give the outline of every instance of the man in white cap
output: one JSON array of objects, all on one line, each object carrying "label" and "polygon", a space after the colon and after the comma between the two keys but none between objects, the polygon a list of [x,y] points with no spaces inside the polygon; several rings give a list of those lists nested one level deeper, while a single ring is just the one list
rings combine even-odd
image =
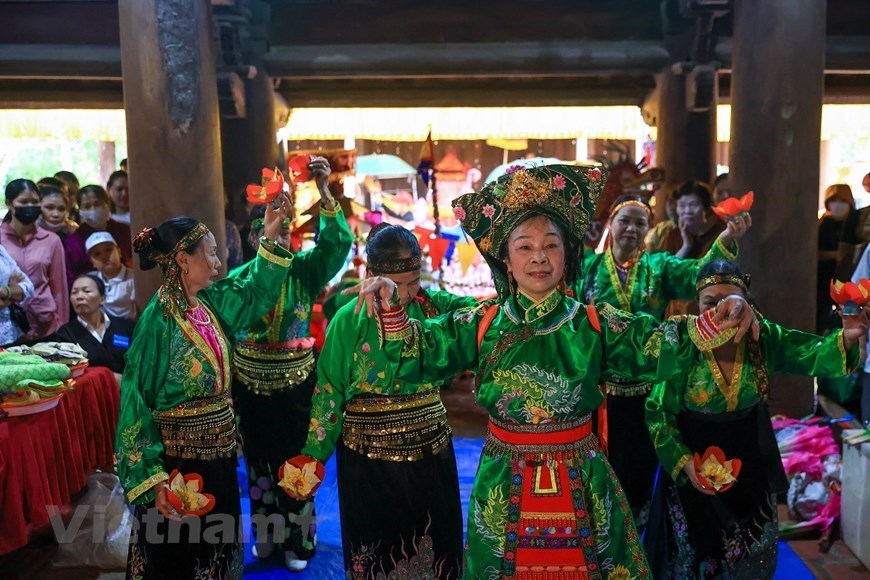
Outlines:
[{"label": "man in white cap", "polygon": [[113,236],[108,231],[96,231],[86,239],[85,247],[92,262],[106,288],[106,300],[104,308],[109,315],[134,320],[138,317],[139,310],[135,300],[135,290],[132,272],[122,264],[120,250]]}]

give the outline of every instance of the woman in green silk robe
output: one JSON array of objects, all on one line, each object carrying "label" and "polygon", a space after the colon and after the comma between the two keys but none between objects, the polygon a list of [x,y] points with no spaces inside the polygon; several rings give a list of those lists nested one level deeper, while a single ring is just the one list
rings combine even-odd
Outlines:
[{"label": "woman in green silk robe", "polygon": [[[116,439],[117,472],[138,520],[131,537],[127,574],[129,578],[241,578],[243,561],[238,535],[241,509],[236,472],[236,423],[229,400],[230,356],[227,333],[250,326],[275,303],[294,257],[274,243],[291,201],[282,193],[277,208],[267,209],[265,235],[253,264],[243,273],[216,280],[220,263],[214,238],[204,225],[189,217],[171,218],[156,228],[144,228],[133,241],[144,270],[161,265],[164,282],[137,321],[121,384],[121,403]],[[200,512],[211,509],[203,519],[188,515],[179,523],[179,513]]]},{"label": "woman in green silk robe", "polygon": [[[317,157],[308,164],[321,196],[320,225],[316,247],[294,255],[288,278],[284,279],[277,302],[271,310],[249,327],[238,333],[232,355],[234,406],[243,443],[252,514],[259,514],[274,523],[273,514],[278,514],[284,522],[282,538],[259,536],[255,520],[253,525],[254,553],[258,558],[269,558],[276,544],[280,546],[285,567],[293,571],[303,570],[314,555],[316,541],[315,508],[313,500],[295,501],[277,488],[278,467],[288,458],[299,453],[305,443],[312,395],[316,378],[314,340],[310,335],[310,323],[313,304],[320,292],[345,264],[354,238],[341,210],[328,190],[329,163],[324,157]],[[290,251],[289,217],[280,231],[278,245]],[[263,220],[258,216],[251,227],[252,242],[256,242],[263,229]],[[243,277],[257,262],[249,262],[232,274]]]},{"label": "woman in green silk robe", "polygon": [[[581,278],[575,286],[577,299],[588,304],[607,303],[627,312],[644,312],[662,321],[669,302],[674,299],[689,299],[695,297],[695,282],[699,268],[713,259],[733,260],[736,256],[736,240],[742,237],[750,223],[748,215],[731,219],[703,259],[681,259],[670,253],[647,253],[644,248],[644,240],[649,230],[652,212],[647,202],[638,195],[625,195],[618,198],[610,209],[608,246],[603,253],[588,253],[583,260]],[[628,377],[616,377],[602,386],[605,392],[605,405],[598,417],[598,430],[610,462],[625,491],[638,527],[642,527],[646,522],[658,461],[647,430],[645,418],[645,402],[653,384]]]},{"label": "woman in green silk robe", "polygon": [[[324,463],[336,452],[342,540],[346,578],[359,579],[373,578],[379,573],[404,576],[405,571],[416,565],[421,576],[456,580],[460,578],[462,555],[462,520],[457,469],[446,411],[440,399],[439,384],[399,381],[378,371],[370,363],[371,346],[362,342],[353,303],[340,309],[328,326],[325,344],[318,363],[318,381],[314,393],[307,440],[302,455]],[[413,319],[422,320],[478,303],[473,297],[460,297],[444,291],[422,290],[420,284],[422,251],[413,233],[400,226],[383,223],[370,230],[366,245],[368,275],[386,275],[398,286],[402,304]],[[389,500],[383,496],[389,489]]]},{"label": "woman in green silk robe", "polygon": [[[478,579],[649,578],[648,568],[624,493],[591,429],[591,414],[603,401],[598,384],[617,373],[646,380],[675,375],[693,350],[685,332],[679,333],[675,323],[661,323],[646,314],[633,315],[604,304],[586,308],[565,294],[565,288],[575,280],[582,242],[602,181],[601,171],[574,166],[552,165],[513,171],[476,194],[467,194],[454,201],[454,212],[491,267],[499,296],[496,304],[462,310],[422,322],[410,320],[394,295],[395,286],[385,278],[365,280],[359,289],[368,313],[379,310],[377,325],[360,315],[361,347],[369,344],[368,364],[386,380],[433,380],[467,369],[476,369],[479,385],[477,400],[490,414],[489,430],[470,499],[464,577]],[[744,300],[734,296],[720,310],[712,326],[727,315],[735,318],[721,327],[741,324],[744,333],[755,319]]]},{"label": "woman in green silk robe", "polygon": [[[858,364],[857,340],[866,332],[866,315],[843,317],[844,330],[825,337],[783,327],[762,319],[760,338],[722,344],[720,340],[701,341],[693,360],[681,375],[655,385],[647,404],[647,421],[662,467],[645,545],[656,577],[719,577],[751,579],[773,577],[777,558],[777,519],[775,495],[788,489],[766,403],[769,376],[776,372],[813,376],[835,377],[847,374]],[[748,295],[746,280],[731,262],[715,261],[701,268],[697,281],[698,302],[702,313],[714,308],[724,296],[736,293]],[[708,480],[700,480],[693,461],[694,453],[703,459],[712,445],[721,449],[724,454],[712,453],[718,458],[700,471],[706,475],[714,465],[737,458],[743,463],[736,474],[732,466]]]}]

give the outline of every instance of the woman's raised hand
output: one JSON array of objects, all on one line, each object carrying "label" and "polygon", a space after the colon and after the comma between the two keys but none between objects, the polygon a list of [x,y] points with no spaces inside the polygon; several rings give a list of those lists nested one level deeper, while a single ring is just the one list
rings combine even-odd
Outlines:
[{"label": "woman's raised hand", "polygon": [[276,241],[279,237],[284,218],[291,216],[293,212],[292,200],[286,192],[281,192],[271,203],[267,204],[264,219],[264,237],[272,241]]},{"label": "woman's raised hand", "polygon": [[870,305],[866,305],[857,315],[844,315],[841,310],[840,313],[843,323],[843,332],[844,346],[848,349],[857,341],[861,338],[867,335],[868,327],[868,314],[867,309],[870,308]]},{"label": "woman's raised hand", "polygon": [[747,302],[744,297],[737,294],[732,294],[723,299],[716,307],[712,321],[722,330],[736,326],[738,330],[735,336],[734,342],[738,344],[751,328],[753,338],[758,340],[760,333],[760,328],[754,312]]},{"label": "woman's raised hand", "polygon": [[373,276],[375,277],[365,278],[358,284],[342,291],[342,295],[358,294],[357,302],[354,312],[359,313],[364,303],[367,315],[371,317],[375,312],[383,309],[382,304],[389,301],[397,291],[397,285],[391,279],[381,276]]},{"label": "woman's raised hand", "polygon": [[727,248],[732,242],[741,238],[752,225],[752,221],[750,215],[744,212],[737,216],[730,217],[726,223],[726,229],[719,235],[719,239]]}]

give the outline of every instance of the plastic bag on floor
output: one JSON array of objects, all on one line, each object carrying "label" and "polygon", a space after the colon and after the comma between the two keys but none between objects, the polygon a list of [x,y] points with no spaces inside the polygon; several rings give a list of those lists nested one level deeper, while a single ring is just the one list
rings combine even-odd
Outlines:
[{"label": "plastic bag on floor", "polygon": [[56,567],[83,566],[94,566],[104,569],[124,569],[126,565],[132,520],[132,515],[118,477],[109,473],[94,473],[88,479],[88,491],[72,512],[72,518],[63,525],[58,522],[53,524],[56,539],[60,549],[51,563]]}]

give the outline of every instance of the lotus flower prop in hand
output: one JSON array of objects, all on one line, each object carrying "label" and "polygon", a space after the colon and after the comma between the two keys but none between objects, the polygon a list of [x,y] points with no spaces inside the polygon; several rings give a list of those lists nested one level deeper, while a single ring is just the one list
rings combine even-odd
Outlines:
[{"label": "lotus flower prop in hand", "polygon": [[202,493],[203,483],[202,476],[196,473],[190,473],[183,475],[177,470],[173,470],[169,477],[167,493],[167,498],[172,508],[182,515],[202,516],[213,510],[216,500],[212,494]]},{"label": "lotus flower prop in hand", "polygon": [[694,464],[695,470],[701,483],[720,493],[728,490],[737,480],[736,478],[740,471],[742,463],[739,459],[726,459],[723,449],[716,446],[710,446],[701,457],[695,452],[694,457]]},{"label": "lotus flower prop in hand", "polygon": [[300,154],[292,158],[288,163],[288,168],[293,181],[296,183],[302,183],[309,180],[311,171],[308,166],[315,158],[313,155],[305,154]]},{"label": "lotus flower prop in hand", "polygon": [[279,479],[278,483],[292,498],[303,499],[310,497],[320,485],[324,476],[324,467],[322,463],[310,457],[299,455],[285,462],[279,469],[278,475]]},{"label": "lotus flower prop in hand", "polygon": [[727,198],[711,209],[723,220],[726,221],[734,217],[737,217],[743,214],[748,214],[751,207],[754,201],[754,191],[749,191],[739,199],[735,198]]},{"label": "lotus flower prop in hand", "polygon": [[273,169],[264,168],[262,172],[262,185],[251,184],[247,186],[246,190],[248,202],[260,205],[270,203],[281,193],[284,188],[284,176],[277,167]]},{"label": "lotus flower prop in hand", "polygon": [[870,281],[862,279],[858,284],[851,282],[843,282],[832,280],[830,288],[830,296],[842,309],[842,314],[852,316],[857,315],[870,298]]}]

